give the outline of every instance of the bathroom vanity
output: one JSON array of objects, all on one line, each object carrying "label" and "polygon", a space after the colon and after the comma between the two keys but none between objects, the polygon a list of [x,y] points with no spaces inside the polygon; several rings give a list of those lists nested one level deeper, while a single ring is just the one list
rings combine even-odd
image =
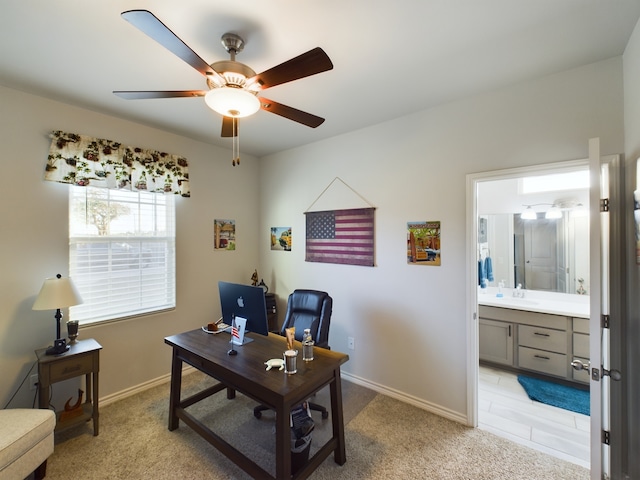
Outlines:
[{"label": "bathroom vanity", "polygon": [[511,290],[507,289],[502,297],[498,297],[494,292],[478,293],[479,313],[479,356],[481,362],[523,371],[530,371],[574,382],[589,383],[588,371],[574,369],[571,365],[572,360],[580,360],[584,365],[589,363],[589,297],[539,292],[525,292],[525,298],[514,297]]}]

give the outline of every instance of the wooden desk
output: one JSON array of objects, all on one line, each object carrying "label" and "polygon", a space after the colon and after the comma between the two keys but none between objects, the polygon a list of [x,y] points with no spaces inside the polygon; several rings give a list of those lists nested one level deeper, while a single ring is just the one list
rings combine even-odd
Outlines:
[{"label": "wooden desk", "polygon": [[[330,385],[333,436],[293,478],[300,479],[308,477],[319,464],[333,452],[335,462],[342,466],[346,460],[340,370],[340,366],[348,360],[348,356],[338,352],[318,348],[313,351],[315,359],[311,362],[302,362],[299,355],[297,365],[298,373],[293,375],[265,370],[264,361],[273,358],[280,358],[287,345],[284,337],[273,334],[266,336],[248,334],[255,341],[235,349],[239,352],[234,356],[227,355],[230,336],[225,333],[214,335],[208,334],[199,329],[165,338],[165,343],[173,347],[171,384],[169,408],[169,430],[176,430],[181,419],[206,440],[254,478],[274,478],[270,474],[223,439],[184,409],[216,393],[226,389],[228,398],[234,398],[236,390],[276,411],[276,479],[291,479],[290,422],[290,409],[299,404],[326,385]],[[221,382],[186,399],[181,399],[182,365],[183,361]],[[301,345],[297,342],[297,348],[301,351]],[[247,415],[252,416],[252,412],[248,410]]]},{"label": "wooden desk", "polygon": [[81,415],[76,416],[65,421],[57,420],[55,432],[93,419],[94,436],[99,435],[99,419],[98,398],[99,352],[102,347],[95,339],[86,339],[71,345],[68,351],[59,355],[45,355],[46,349],[35,350],[38,360],[38,385],[39,407],[45,409],[49,408],[50,386],[55,383],[82,375],[86,375],[86,401],[82,406],[83,410]]}]

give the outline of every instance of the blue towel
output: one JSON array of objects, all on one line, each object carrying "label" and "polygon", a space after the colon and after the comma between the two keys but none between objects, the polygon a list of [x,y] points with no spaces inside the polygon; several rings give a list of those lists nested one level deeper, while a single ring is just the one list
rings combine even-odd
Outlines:
[{"label": "blue towel", "polygon": [[487,256],[485,259],[484,264],[485,262],[484,269],[486,277],[489,282],[493,282],[494,278],[492,266],[492,262],[491,258]]},{"label": "blue towel", "polygon": [[481,288],[486,288],[487,284],[487,280],[485,266],[484,262],[480,259],[478,262],[478,283]]}]

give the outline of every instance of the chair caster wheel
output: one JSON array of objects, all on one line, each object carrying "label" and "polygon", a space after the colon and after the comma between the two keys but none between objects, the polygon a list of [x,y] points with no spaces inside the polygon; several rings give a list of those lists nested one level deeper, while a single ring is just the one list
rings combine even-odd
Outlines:
[{"label": "chair caster wheel", "polygon": [[328,411],[323,411],[321,414],[322,419],[327,419],[329,415]]},{"label": "chair caster wheel", "polygon": [[258,419],[260,419],[262,415],[263,414],[259,411],[254,411],[254,417]]}]

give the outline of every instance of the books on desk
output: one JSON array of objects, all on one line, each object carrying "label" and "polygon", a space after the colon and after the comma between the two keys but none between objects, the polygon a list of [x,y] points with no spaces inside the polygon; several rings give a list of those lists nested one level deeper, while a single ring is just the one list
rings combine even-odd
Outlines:
[{"label": "books on desk", "polygon": [[229,331],[231,328],[231,326],[225,323],[222,322],[215,325],[217,325],[217,330],[211,330],[207,327],[203,326],[202,329],[205,332],[211,334],[216,334],[220,333],[224,331]]}]

